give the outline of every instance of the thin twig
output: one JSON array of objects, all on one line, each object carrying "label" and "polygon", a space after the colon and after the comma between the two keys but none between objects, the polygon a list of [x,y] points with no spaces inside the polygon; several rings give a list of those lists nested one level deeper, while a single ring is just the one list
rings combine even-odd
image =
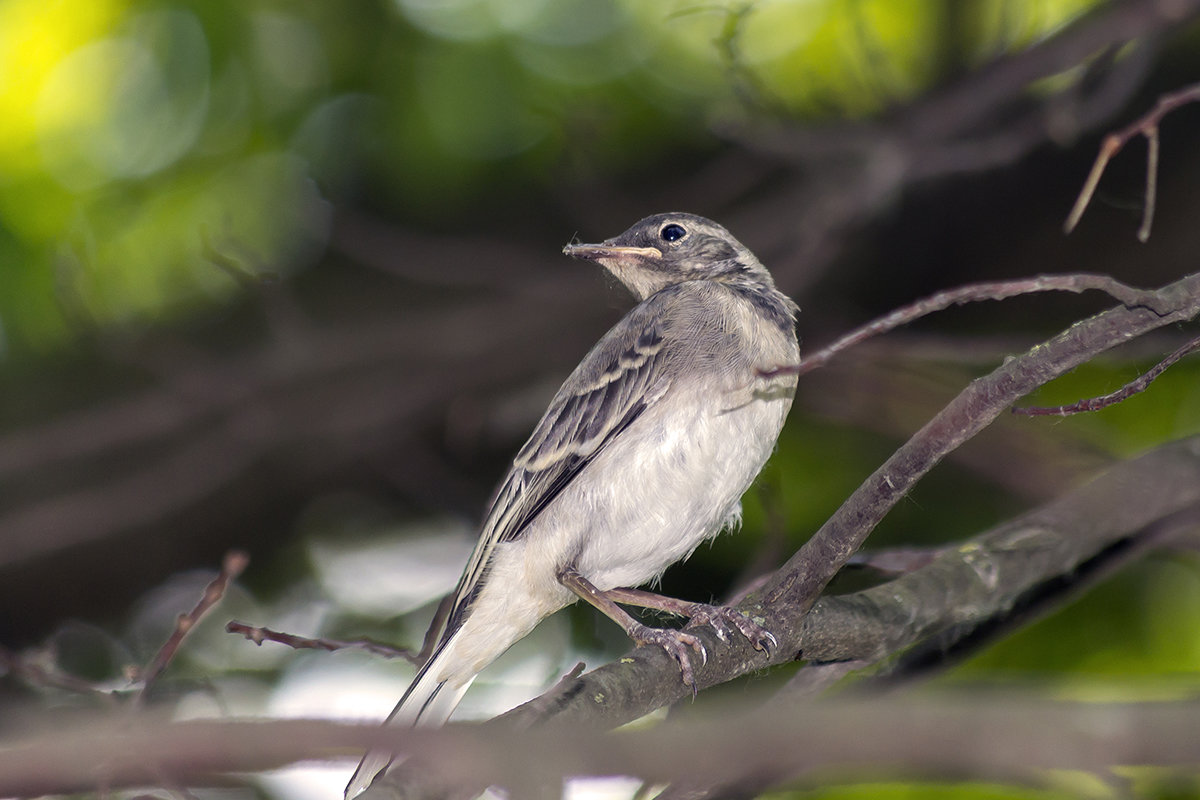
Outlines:
[{"label": "thin twig", "polygon": [[1137,233],[1138,240],[1144,243],[1149,239],[1156,204],[1157,180],[1160,140],[1158,127],[1154,126],[1146,131],[1147,145],[1147,170],[1142,222]]},{"label": "thin twig", "polygon": [[224,595],[229,585],[247,566],[249,559],[248,555],[240,551],[230,551],[224,558],[221,571],[206,587],[200,599],[191,611],[178,617],[175,628],[151,661],[140,673],[141,689],[132,699],[135,707],[144,703],[147,695],[155,681],[165,670],[172,660],[188,634],[210,609],[218,603]]},{"label": "thin twig", "polygon": [[1081,273],[1058,275],[1042,275],[1016,280],[971,284],[942,291],[895,310],[846,334],[831,344],[807,356],[797,365],[784,365],[758,371],[761,376],[770,377],[782,374],[803,375],[822,366],[839,353],[867,339],[890,331],[935,312],[966,303],[1005,299],[1021,295],[1049,291],[1065,291],[1079,293],[1089,290],[1103,291],[1124,304],[1127,308],[1146,307],[1160,314],[1165,310],[1160,299],[1153,293],[1130,286],[1105,275]]},{"label": "thin twig", "polygon": [[360,650],[391,659],[401,658],[417,666],[423,665],[430,657],[439,637],[452,605],[453,595],[447,594],[439,603],[423,641],[420,651],[415,653],[409,648],[400,648],[365,638],[353,640],[341,640],[325,638],[310,638],[273,630],[265,627],[252,626],[232,619],[226,626],[226,632],[238,634],[260,646],[263,641],[273,641],[297,649],[316,649],[334,652],[341,650]]},{"label": "thin twig", "polygon": [[310,638],[273,630],[269,628],[253,626],[235,620],[228,622],[225,628],[226,632],[238,634],[260,646],[265,641],[273,641],[295,649],[315,649],[333,652],[344,650],[361,650],[387,658],[400,658],[415,664],[421,663],[420,654],[414,654],[410,649],[394,647],[365,638],[348,641],[324,638]]},{"label": "thin twig", "polygon": [[1033,416],[1052,415],[1065,416],[1078,413],[1096,411],[1121,402],[1130,397],[1145,390],[1149,384],[1171,366],[1188,354],[1200,348],[1200,336],[1183,345],[1145,373],[1117,390],[1106,395],[1080,400],[1072,404],[1049,407],[1014,407],[1012,413]]},{"label": "thin twig", "polygon": [[1158,125],[1164,116],[1184,105],[1200,101],[1200,84],[1195,84],[1181,90],[1161,96],[1152,110],[1126,127],[1105,137],[1101,144],[1099,153],[1073,207],[1064,224],[1064,232],[1069,233],[1075,228],[1092,199],[1101,177],[1111,159],[1133,138],[1138,135],[1146,137],[1148,144],[1146,189],[1142,223],[1137,234],[1140,241],[1145,242],[1149,238],[1155,207],[1159,149]]}]

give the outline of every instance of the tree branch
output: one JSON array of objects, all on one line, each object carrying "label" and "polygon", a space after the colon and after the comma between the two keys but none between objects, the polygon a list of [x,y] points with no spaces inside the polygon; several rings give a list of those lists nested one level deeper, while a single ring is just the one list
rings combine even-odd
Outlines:
[{"label": "tree branch", "polygon": [[1092,290],[1103,291],[1129,308],[1141,306],[1163,313],[1169,313],[1169,309],[1160,306],[1160,301],[1154,292],[1137,289],[1105,275],[1076,273],[1056,275],[1041,275],[1025,279],[971,284],[942,291],[897,309],[842,336],[830,345],[805,356],[800,364],[759,370],[765,378],[780,374],[803,375],[823,366],[839,353],[875,336],[881,335],[928,315],[958,305],[975,302],[1003,300],[1022,295],[1051,291],[1082,292]]},{"label": "tree branch", "polygon": [[402,659],[418,666],[423,660],[420,655],[409,649],[390,646],[367,638],[349,641],[324,638],[311,638],[274,630],[264,627],[253,626],[237,621],[229,621],[225,627],[226,632],[239,635],[259,646],[265,641],[271,641],[296,649],[314,649],[332,652],[347,650],[360,650],[389,659]]},{"label": "tree branch", "polygon": [[555,784],[572,775],[631,775],[656,783],[688,780],[708,784],[728,784],[744,773],[768,777],[773,785],[822,769],[890,771],[894,774],[981,775],[999,779],[1027,779],[1032,769],[1105,770],[1117,764],[1195,768],[1200,762],[1194,743],[1200,734],[1200,700],[1111,704],[1053,702],[1038,696],[1008,694],[965,698],[904,699],[872,697],[814,704],[801,716],[786,708],[761,708],[747,715],[741,697],[736,707],[714,707],[710,714],[613,736],[588,728],[555,728],[519,732],[495,723],[476,725],[453,724],[441,729],[405,729],[309,720],[162,722],[147,716],[78,721],[69,729],[6,743],[0,750],[0,793],[9,798],[159,785],[164,774],[180,785],[203,786],[226,782],[231,774],[263,771],[306,760],[341,758],[372,745],[395,748],[468,782],[521,789]]},{"label": "tree branch", "polygon": [[1190,353],[1200,349],[1200,336],[1179,347],[1152,368],[1114,392],[1102,396],[1084,399],[1071,404],[1049,407],[1021,407],[1012,409],[1013,413],[1030,416],[1041,416],[1054,415],[1065,416],[1076,413],[1096,411],[1121,402],[1147,389],[1154,380],[1171,366]]},{"label": "tree branch", "polygon": [[1200,101],[1200,83],[1160,97],[1152,110],[1122,129],[1105,137],[1101,144],[1100,151],[1073,207],[1064,224],[1064,231],[1069,234],[1076,226],[1089,205],[1100,180],[1110,160],[1135,136],[1142,135],[1147,139],[1147,158],[1146,181],[1142,223],[1137,233],[1138,239],[1144,243],[1149,239],[1155,209],[1159,150],[1159,124],[1164,116],[1184,105]]},{"label": "tree branch", "polygon": [[225,556],[220,572],[206,587],[201,597],[191,611],[179,614],[175,628],[147,666],[135,678],[142,684],[133,699],[135,707],[143,705],[156,680],[169,666],[187,636],[207,613],[222,599],[230,583],[242,573],[250,560],[244,552],[232,551]]}]

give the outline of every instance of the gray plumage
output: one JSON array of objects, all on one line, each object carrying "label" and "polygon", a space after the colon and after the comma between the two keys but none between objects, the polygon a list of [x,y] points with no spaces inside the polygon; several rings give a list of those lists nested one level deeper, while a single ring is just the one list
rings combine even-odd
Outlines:
[{"label": "gray plumage", "polygon": [[[476,675],[545,617],[584,596],[622,623],[637,641],[662,644],[679,661],[686,681],[692,677],[681,643],[700,652],[698,640],[682,632],[645,629],[614,608],[606,592],[648,583],[740,517],[740,499],[770,455],[791,403],[797,379],[790,376],[763,377],[759,371],[800,361],[794,326],[796,305],[776,289],[769,273],[756,257],[722,227],[697,215],[672,213],[652,216],[599,245],[567,245],[563,253],[601,263],[641,301],[595,345],[561,387],[499,487],[484,522],[480,539],[455,590],[447,623],[431,655],[388,720],[390,724],[440,725],[447,719]],[[387,752],[368,753],[347,789],[348,798],[365,788],[393,757]],[[735,615],[725,615],[759,646],[771,637]],[[670,607],[631,599],[613,592],[615,602]]]}]

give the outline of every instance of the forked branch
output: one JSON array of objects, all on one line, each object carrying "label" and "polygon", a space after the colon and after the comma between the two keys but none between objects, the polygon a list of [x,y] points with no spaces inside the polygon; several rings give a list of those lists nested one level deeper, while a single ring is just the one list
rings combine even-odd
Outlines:
[{"label": "forked branch", "polygon": [[1142,375],[1113,392],[1102,396],[1084,399],[1071,404],[1048,407],[1033,406],[1012,408],[1013,413],[1031,416],[1045,416],[1054,415],[1063,416],[1099,410],[1123,401],[1134,395],[1143,391],[1160,375],[1171,366],[1190,353],[1200,349],[1200,337],[1197,337],[1179,348]]},{"label": "forked branch", "polygon": [[1150,235],[1155,210],[1159,149],[1159,124],[1163,117],[1182,106],[1195,102],[1200,102],[1200,84],[1196,84],[1175,92],[1161,96],[1151,111],[1124,128],[1103,138],[1099,153],[1076,201],[1064,224],[1064,232],[1069,233],[1075,228],[1091,201],[1101,178],[1109,162],[1130,140],[1139,135],[1147,139],[1147,169],[1142,221],[1137,234],[1139,241],[1146,242]]}]

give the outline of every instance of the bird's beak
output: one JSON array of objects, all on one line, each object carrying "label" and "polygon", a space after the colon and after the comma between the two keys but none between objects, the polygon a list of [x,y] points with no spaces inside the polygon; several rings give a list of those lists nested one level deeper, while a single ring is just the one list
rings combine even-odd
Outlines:
[{"label": "bird's beak", "polygon": [[661,259],[663,254],[657,247],[633,247],[602,244],[569,244],[563,247],[563,253],[567,256],[601,262],[610,259],[621,261],[641,259]]}]

